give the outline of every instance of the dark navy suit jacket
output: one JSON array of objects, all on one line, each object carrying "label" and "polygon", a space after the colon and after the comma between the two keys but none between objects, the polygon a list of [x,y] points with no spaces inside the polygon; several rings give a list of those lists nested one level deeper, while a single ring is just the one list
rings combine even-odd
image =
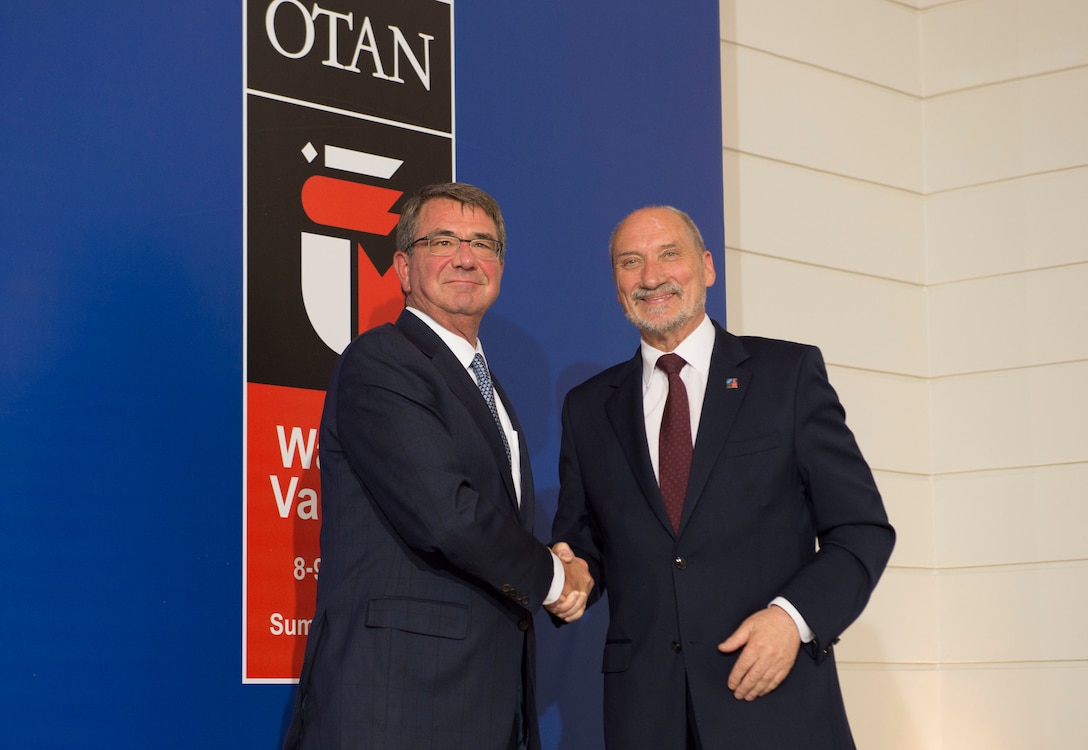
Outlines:
[{"label": "dark navy suit jacket", "polygon": [[[540,748],[534,701],[534,643],[532,614],[545,599],[553,574],[551,553],[531,534],[535,508],[528,453],[521,439],[522,495],[519,511],[510,468],[496,424],[471,377],[433,330],[407,310],[396,322],[361,334],[342,354],[328,389],[320,432],[322,561],[315,617],[310,631],[287,748],[450,748],[510,750],[514,741],[519,702],[524,700],[529,748]],[[520,424],[499,382],[495,387],[520,435]]]},{"label": "dark navy suit jacket", "polygon": [[[588,563],[597,583],[595,597],[607,589],[610,614],[604,657],[606,744],[614,750],[684,748],[687,693],[704,748],[840,750],[853,747],[830,647],[864,607],[890,555],[895,540],[873,478],[849,429],[817,348],[781,341],[731,335],[718,326],[679,535],[674,533],[664,509],[648,451],[643,412],[641,355],[603,372],[570,391],[564,404],[560,471],[561,487],[552,538],[567,541]],[[781,594],[798,609],[818,639],[803,649],[789,676],[777,690],[752,702],[736,701],[726,684],[737,655],[720,654],[716,648],[743,620]]]}]

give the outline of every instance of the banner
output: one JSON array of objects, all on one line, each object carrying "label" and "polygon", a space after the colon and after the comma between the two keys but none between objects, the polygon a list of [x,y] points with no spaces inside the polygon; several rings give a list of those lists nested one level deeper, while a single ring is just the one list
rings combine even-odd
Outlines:
[{"label": "banner", "polygon": [[245,299],[242,682],[278,683],[297,682],[320,574],[320,498],[318,429],[326,384],[339,354],[362,331],[396,318],[404,303],[392,265],[394,229],[403,197],[422,185],[454,179],[452,4],[435,0],[325,0],[328,7],[291,0],[250,0],[245,7],[244,237]]}]

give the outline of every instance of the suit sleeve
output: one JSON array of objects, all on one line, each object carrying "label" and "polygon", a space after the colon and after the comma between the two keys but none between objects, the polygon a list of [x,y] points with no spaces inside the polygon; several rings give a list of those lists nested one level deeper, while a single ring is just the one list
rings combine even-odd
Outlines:
[{"label": "suit sleeve", "polygon": [[552,532],[553,544],[560,541],[568,543],[576,555],[586,561],[595,584],[589,598],[590,605],[598,600],[606,589],[599,545],[599,538],[593,516],[586,499],[575,438],[576,432],[573,426],[573,414],[577,412],[571,405],[572,395],[568,394],[563,404],[561,448],[559,465],[560,487],[556,514],[553,521]]},{"label": "suit sleeve", "polygon": [[799,471],[813,514],[820,550],[792,579],[781,592],[800,612],[816,635],[814,653],[818,658],[862,612],[890,556],[896,538],[870,470],[845,420],[845,412],[827,377],[822,356],[817,348],[808,347],[800,365],[796,391],[794,438]]},{"label": "suit sleeve", "polygon": [[[499,465],[460,404],[427,358],[387,349],[354,356],[344,363],[337,386],[336,422],[341,446],[347,461],[398,536],[419,555],[444,557],[453,567],[506,593],[514,586],[520,604],[531,611],[539,607],[548,592],[553,570],[551,554],[517,519],[502,488]],[[493,496],[484,496],[485,487],[491,488]]]}]

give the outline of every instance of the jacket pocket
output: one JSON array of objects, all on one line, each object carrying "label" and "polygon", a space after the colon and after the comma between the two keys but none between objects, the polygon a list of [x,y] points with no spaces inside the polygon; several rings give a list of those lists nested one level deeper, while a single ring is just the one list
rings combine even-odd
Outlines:
[{"label": "jacket pocket", "polygon": [[752,454],[775,449],[780,447],[782,442],[780,434],[776,432],[755,437],[750,439],[731,441],[726,442],[724,449],[725,456],[730,457]]},{"label": "jacket pocket", "polygon": [[366,622],[367,627],[390,628],[407,632],[453,639],[465,639],[468,629],[468,611],[466,606],[456,603],[399,597],[371,598],[368,603]]},{"label": "jacket pocket", "polygon": [[618,641],[614,642],[607,642],[604,647],[602,673],[612,673],[623,672],[627,670],[630,664],[633,645],[630,641]]}]

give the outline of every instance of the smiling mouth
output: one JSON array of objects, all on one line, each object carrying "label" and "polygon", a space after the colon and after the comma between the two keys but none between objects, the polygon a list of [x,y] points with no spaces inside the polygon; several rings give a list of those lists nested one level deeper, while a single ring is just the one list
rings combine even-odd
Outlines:
[{"label": "smiling mouth", "polygon": [[682,298],[682,289],[679,285],[672,283],[664,283],[652,289],[643,287],[635,289],[631,295],[633,302],[640,303],[650,306],[654,306],[662,304],[673,298]]},{"label": "smiling mouth", "polygon": [[664,292],[654,292],[637,296],[634,301],[638,304],[651,308],[655,308],[661,306],[678,297],[677,293],[670,291]]}]

